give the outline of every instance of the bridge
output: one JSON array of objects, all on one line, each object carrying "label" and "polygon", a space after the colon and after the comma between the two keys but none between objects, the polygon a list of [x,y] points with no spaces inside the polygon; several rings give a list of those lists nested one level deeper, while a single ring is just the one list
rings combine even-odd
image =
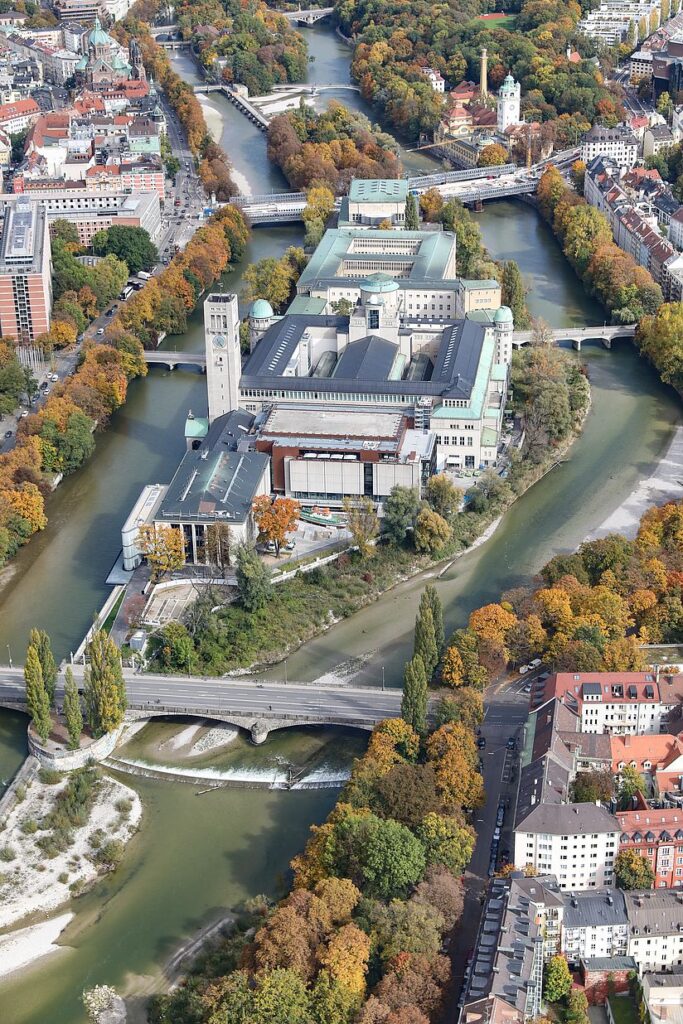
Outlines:
[{"label": "bridge", "polygon": [[278,102],[285,94],[294,96],[302,94],[315,95],[320,92],[339,91],[348,91],[360,93],[360,86],[348,83],[335,83],[322,85],[302,83],[297,84],[279,85],[274,89],[273,93],[259,96],[250,96],[250,102],[264,106],[271,102]]},{"label": "bridge", "polygon": [[[611,349],[614,339],[633,339],[636,331],[636,325],[627,325],[611,326],[603,325],[583,328],[561,328],[552,330],[554,341],[558,344],[569,341],[577,351],[581,351],[582,341],[600,341],[606,349]],[[533,339],[533,331],[521,331],[513,333],[513,348],[520,348],[531,343]]]},{"label": "bridge", "polygon": [[202,352],[193,353],[174,350],[144,350],[144,356],[145,362],[149,365],[161,365],[166,367],[171,371],[180,365],[187,366],[197,366],[205,371],[206,367],[206,355]]},{"label": "bridge", "polygon": [[195,94],[202,93],[207,94],[215,92],[222,92],[231,103],[235,106],[251,121],[261,130],[266,132],[269,122],[265,115],[246,98],[225,85],[215,84],[206,84],[202,83],[192,87]]},{"label": "bridge", "polygon": [[[402,689],[391,689],[318,686],[313,684],[260,682],[248,677],[236,679],[138,674],[124,668],[128,700],[127,719],[132,721],[162,716],[186,716],[223,721],[249,731],[254,744],[263,743],[271,731],[291,727],[334,725],[370,731],[381,720],[400,716]],[[26,701],[22,668],[0,668],[0,706],[26,711]],[[83,665],[74,665],[73,670],[80,687],[83,679]],[[63,696],[63,679],[60,675],[56,691],[58,706]]]},{"label": "bridge", "polygon": [[328,16],[333,13],[335,7],[329,7],[325,8],[320,8],[304,10],[290,11],[276,11],[290,21],[295,21],[298,23],[306,25],[312,25],[323,18]]}]

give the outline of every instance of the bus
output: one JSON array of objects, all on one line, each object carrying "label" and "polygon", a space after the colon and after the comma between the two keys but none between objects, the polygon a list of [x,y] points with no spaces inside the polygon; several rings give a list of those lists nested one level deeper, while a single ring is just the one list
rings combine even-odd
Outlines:
[{"label": "bus", "polygon": [[119,296],[120,300],[127,300],[133,292],[133,287],[127,284],[122,290]]}]

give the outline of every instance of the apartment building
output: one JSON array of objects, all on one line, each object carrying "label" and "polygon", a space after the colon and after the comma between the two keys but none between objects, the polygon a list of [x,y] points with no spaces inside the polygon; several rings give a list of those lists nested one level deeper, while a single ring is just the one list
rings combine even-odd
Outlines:
[{"label": "apartment building", "polygon": [[42,206],[21,196],[4,214],[2,240],[0,246],[0,336],[12,337],[22,342],[32,342],[50,327],[52,299],[51,266],[51,254],[47,214]]},{"label": "apartment building", "polygon": [[631,168],[637,161],[639,156],[639,145],[638,141],[631,131],[623,127],[608,128],[601,125],[595,125],[584,135],[581,146],[581,159],[588,164],[597,157],[608,157],[616,162],[619,166]]},{"label": "apartment building", "polygon": [[629,953],[637,963],[640,973],[663,971],[683,965],[683,892],[672,890],[653,890],[649,891],[628,891],[624,893],[629,921]]},{"label": "apartment building", "polygon": [[582,733],[643,734],[667,731],[667,720],[670,712],[679,707],[679,700],[683,686],[683,676],[673,676],[648,672],[602,673],[557,673],[549,677],[542,692],[536,701],[538,705],[554,698],[561,700],[579,718],[579,728]]},{"label": "apartment building", "polygon": [[605,887],[613,885],[613,867],[618,851],[620,830],[617,820],[606,808],[592,804],[563,803],[559,804],[540,803],[521,821],[517,823],[514,835],[514,863],[521,868],[531,864],[538,874],[554,874],[562,891],[580,890]]},{"label": "apartment building", "polygon": [[610,889],[604,892],[575,892],[564,895],[560,947],[571,965],[578,967],[581,961],[592,958],[611,957],[626,955],[628,948],[628,919],[623,891],[617,889]]},{"label": "apartment building", "polygon": [[654,889],[673,888],[683,886],[683,810],[679,807],[651,808],[641,799],[636,809],[627,811],[617,811],[615,815],[621,828],[620,843],[620,850],[632,850],[647,860],[654,872]]},{"label": "apartment building", "polygon": [[0,129],[9,134],[18,133],[29,127],[40,115],[40,108],[33,98],[28,98],[0,105]]}]

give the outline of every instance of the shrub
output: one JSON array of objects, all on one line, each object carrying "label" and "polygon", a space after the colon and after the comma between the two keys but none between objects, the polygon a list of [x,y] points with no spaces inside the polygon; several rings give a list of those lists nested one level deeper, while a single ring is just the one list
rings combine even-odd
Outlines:
[{"label": "shrub", "polygon": [[69,876],[67,872],[63,872],[58,875],[58,879],[57,879],[60,883],[65,884],[67,883]]},{"label": "shrub", "polygon": [[16,802],[23,802],[26,797],[26,787],[20,784],[16,788],[15,792]]},{"label": "shrub", "polygon": [[10,862],[15,859],[16,855],[14,849],[10,845],[6,844],[0,848],[0,861],[6,862]]},{"label": "shrub", "polygon": [[41,767],[38,774],[41,782],[47,785],[56,785],[62,781],[62,774],[56,770],[44,767]]},{"label": "shrub", "polygon": [[122,861],[125,850],[124,844],[119,840],[110,840],[101,847],[97,852],[95,856],[95,862],[112,870],[116,868]]},{"label": "shrub", "polygon": [[114,806],[117,811],[123,816],[127,816],[131,813],[133,804],[129,798],[123,798],[116,801]]},{"label": "shrub", "polygon": [[27,835],[34,834],[38,829],[38,824],[34,818],[28,818],[23,821],[20,827],[22,832]]}]

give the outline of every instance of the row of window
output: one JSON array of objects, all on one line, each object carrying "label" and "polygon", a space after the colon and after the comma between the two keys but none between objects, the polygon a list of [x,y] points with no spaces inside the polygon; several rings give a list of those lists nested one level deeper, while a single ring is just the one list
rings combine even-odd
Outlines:
[{"label": "row of window", "polygon": [[473,436],[462,436],[458,437],[455,435],[451,436],[447,435],[436,435],[436,441],[437,445],[455,446],[472,447],[474,443],[474,439]]}]

